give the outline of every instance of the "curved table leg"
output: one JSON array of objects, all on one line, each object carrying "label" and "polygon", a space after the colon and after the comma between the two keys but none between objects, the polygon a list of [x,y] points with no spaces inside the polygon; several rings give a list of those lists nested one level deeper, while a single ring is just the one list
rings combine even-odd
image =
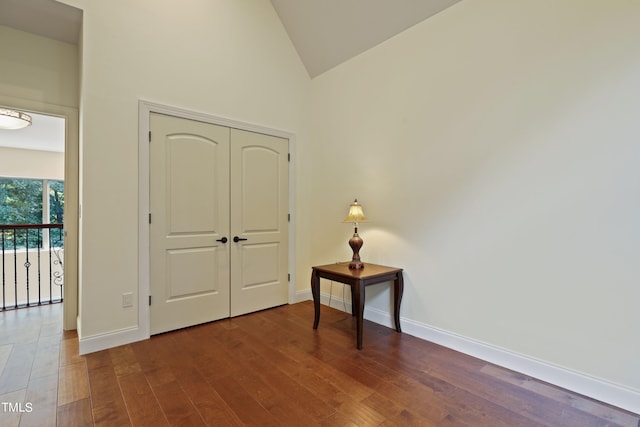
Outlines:
[{"label": "curved table leg", "polygon": [[314,304],[314,322],[313,329],[317,329],[319,323],[320,311],[320,280],[315,270],[312,270],[311,281],[311,288]]},{"label": "curved table leg", "polygon": [[357,348],[358,350],[362,349],[363,333],[363,317],[365,294],[365,286],[358,280],[354,286],[355,306],[356,314],[355,312],[356,320]]},{"label": "curved table leg", "polygon": [[350,286],[351,298],[351,304],[352,316],[355,316],[357,311],[356,308],[356,304],[355,302],[356,300],[354,296],[354,286]]},{"label": "curved table leg", "polygon": [[397,332],[401,332],[400,319],[400,307],[404,289],[403,275],[402,272],[398,272],[396,278],[394,281],[394,317],[396,329]]}]

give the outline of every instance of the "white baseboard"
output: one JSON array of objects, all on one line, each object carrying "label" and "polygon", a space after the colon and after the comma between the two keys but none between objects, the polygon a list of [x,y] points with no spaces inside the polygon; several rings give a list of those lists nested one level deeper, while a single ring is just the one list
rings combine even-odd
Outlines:
[{"label": "white baseboard", "polygon": [[134,342],[149,338],[147,336],[142,336],[140,328],[136,327],[133,327],[107,333],[79,339],[79,354],[82,355]]},{"label": "white baseboard", "polygon": [[[558,366],[501,348],[405,318],[401,318],[401,326],[404,333],[426,340],[512,370],[614,406],[636,413],[640,413],[640,391],[628,388]],[[378,324],[389,327],[394,328],[391,313],[374,308],[365,307],[364,318]],[[333,297],[329,298],[329,294],[321,294],[321,303],[343,311],[351,312],[351,300],[344,301],[340,298]],[[298,301],[311,299],[310,291],[298,292]]]},{"label": "white baseboard", "polygon": [[[107,333],[79,339],[79,351],[80,355],[84,355],[90,353],[103,350],[114,347],[150,338],[144,334],[140,327],[132,327]],[[311,290],[299,291],[295,293],[295,299],[290,303],[296,303],[312,299]],[[81,324],[78,320],[78,335],[82,337],[80,329]]]},{"label": "white baseboard", "polygon": [[309,300],[312,300],[312,295],[311,290],[306,290],[304,291],[296,291],[294,300],[290,303],[297,303]]},{"label": "white baseboard", "polygon": [[[405,318],[401,318],[401,326],[404,333],[429,341],[518,372],[563,388],[635,413],[640,413],[640,391],[631,389],[539,360],[498,347],[462,336]],[[365,308],[364,318],[384,326],[393,327],[390,313],[374,308]]]},{"label": "white baseboard", "polygon": [[[325,293],[321,293],[321,304],[326,305],[339,310],[351,313],[351,301],[330,295]],[[297,291],[295,301],[296,303],[305,301],[312,300],[312,294],[310,290],[303,291]]]}]

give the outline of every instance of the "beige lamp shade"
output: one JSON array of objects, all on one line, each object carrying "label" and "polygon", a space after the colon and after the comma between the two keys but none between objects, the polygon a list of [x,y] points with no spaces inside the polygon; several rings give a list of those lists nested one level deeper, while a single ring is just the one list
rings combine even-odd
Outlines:
[{"label": "beige lamp shade", "polygon": [[362,207],[358,202],[356,198],[350,206],[348,216],[342,221],[345,223],[352,223],[356,224],[368,221],[364,214]]}]

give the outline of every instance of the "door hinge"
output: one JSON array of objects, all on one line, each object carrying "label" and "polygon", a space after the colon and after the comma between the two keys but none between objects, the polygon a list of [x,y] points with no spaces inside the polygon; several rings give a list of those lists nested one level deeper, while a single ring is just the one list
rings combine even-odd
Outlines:
[{"label": "door hinge", "polygon": [[288,273],[288,282],[292,281],[291,280],[291,275],[292,274]]},{"label": "door hinge", "polygon": [[288,162],[292,161],[291,160],[291,155],[292,154],[288,153]]},{"label": "door hinge", "polygon": [[152,133],[153,132],[149,131],[149,136],[148,134],[149,142],[151,142],[152,137]]},{"label": "door hinge", "polygon": [[148,218],[149,223],[150,225],[152,221],[151,217],[151,213],[149,213]]},{"label": "door hinge", "polygon": [[289,212],[288,214],[288,221],[289,223],[291,219],[291,215]]},{"label": "door hinge", "polygon": [[148,301],[148,305],[151,306],[152,298],[151,294],[150,296],[149,294]]}]

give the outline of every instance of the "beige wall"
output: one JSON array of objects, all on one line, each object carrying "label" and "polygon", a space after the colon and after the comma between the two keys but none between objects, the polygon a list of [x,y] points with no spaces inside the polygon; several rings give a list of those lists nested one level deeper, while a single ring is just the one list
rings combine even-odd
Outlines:
[{"label": "beige wall", "polygon": [[[371,222],[362,225],[362,260],[404,267],[407,288],[401,314],[404,318],[635,390],[640,392],[640,342],[637,338],[640,321],[640,264],[637,257],[640,238],[640,129],[637,122],[640,109],[640,55],[636,45],[640,37],[640,2],[584,0],[510,2],[491,0],[482,2],[464,1],[312,81],[313,129],[308,177],[312,185],[310,202],[311,263],[318,264],[349,258],[349,226],[338,223],[346,215],[348,203],[358,196]],[[389,311],[389,295],[383,286],[368,293],[367,306]]]},{"label": "beige wall", "polygon": [[6,27],[0,25],[0,37],[2,49],[0,56],[0,68],[2,72],[0,79],[0,94],[6,97],[12,97],[61,106],[78,107],[78,50],[76,46]]},{"label": "beige wall", "polygon": [[138,102],[143,100],[295,133],[297,138],[296,153],[304,157],[307,132],[310,80],[275,12],[268,0],[196,0],[183,7],[169,1],[131,1],[117,0],[106,2],[84,1],[70,2],[84,9],[82,71],[82,251],[80,335],[81,345],[85,340],[138,327],[138,309],[122,309],[122,294],[130,292],[137,296],[139,287],[138,232]]},{"label": "beige wall", "polygon": [[56,152],[17,149],[13,148],[0,147],[0,177],[14,177],[38,179],[47,179],[64,180],[64,153]]}]

